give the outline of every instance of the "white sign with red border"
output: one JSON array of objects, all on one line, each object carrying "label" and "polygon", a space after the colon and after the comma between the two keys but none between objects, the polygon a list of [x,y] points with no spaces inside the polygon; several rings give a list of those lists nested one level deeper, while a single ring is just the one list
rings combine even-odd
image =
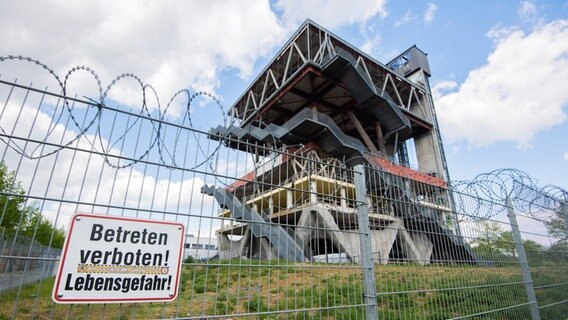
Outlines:
[{"label": "white sign with red border", "polygon": [[77,213],[73,216],[66,238],[62,255],[53,290],[52,297],[55,303],[120,303],[165,302],[174,300],[177,296],[182,262],[185,237],[184,225],[175,222],[144,220],[136,218]]}]

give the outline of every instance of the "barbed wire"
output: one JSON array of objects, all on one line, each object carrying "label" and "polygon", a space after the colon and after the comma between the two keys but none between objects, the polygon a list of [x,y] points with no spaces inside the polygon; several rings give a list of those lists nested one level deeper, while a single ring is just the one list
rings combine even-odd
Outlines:
[{"label": "barbed wire", "polygon": [[[30,86],[17,85],[21,88],[55,96],[61,100],[54,107],[52,122],[42,138],[35,139],[35,147],[28,150],[17,143],[12,134],[0,125],[0,130],[4,135],[0,138],[6,145],[17,153],[28,159],[35,160],[50,156],[72,145],[82,138],[89,143],[92,149],[102,155],[106,164],[112,168],[121,169],[132,166],[147,158],[153,150],[157,151],[160,163],[174,169],[183,167],[176,160],[178,145],[184,131],[188,131],[192,133],[198,151],[204,158],[190,167],[184,165],[183,169],[190,170],[198,168],[206,163],[212,172],[217,172],[217,162],[215,158],[226,136],[222,136],[209,152],[201,144],[197,136],[198,130],[194,126],[191,114],[193,105],[198,98],[205,98],[216,104],[219,109],[224,127],[234,124],[235,120],[225,109],[219,98],[211,93],[204,91],[191,92],[187,89],[182,89],[174,93],[163,108],[157,92],[152,85],[144,83],[142,79],[133,73],[123,73],[116,77],[103,89],[103,85],[99,75],[91,68],[86,66],[77,66],[70,69],[62,79],[52,68],[38,60],[30,57],[18,55],[0,56],[0,63],[11,62],[22,62],[38,66],[57,82],[58,89],[47,91],[35,89]],[[109,106],[109,93],[125,80],[133,80],[140,89],[142,99],[139,105],[133,107],[139,109],[138,113],[124,111],[124,115],[136,117],[132,123],[128,123],[126,128],[114,141],[106,140],[104,134],[106,124],[101,121],[104,110],[118,111]],[[134,157],[112,157],[112,151],[120,142],[124,145],[126,137],[139,121],[146,121],[151,127],[151,132],[144,133],[151,136],[149,144]],[[81,72],[95,80],[95,89],[98,96],[85,97],[81,100],[69,96],[69,86],[74,76]],[[183,95],[186,99],[183,108],[183,115],[175,127],[176,131],[173,137],[173,143],[167,143],[164,131],[164,125],[169,123],[166,118],[175,101]],[[74,136],[63,143],[50,143],[51,148],[44,148],[45,144],[50,142],[50,137],[64,116],[65,111],[70,121],[78,130]],[[78,119],[77,111],[74,107],[75,101],[87,105],[87,109],[83,112],[86,118],[82,121]],[[155,98],[157,114],[148,107],[148,96]],[[15,86],[17,81],[13,83],[1,81],[5,84]],[[87,133],[92,133],[96,138],[88,137]],[[5,109],[10,96],[6,100]],[[131,111],[133,106],[129,105]]]},{"label": "barbed wire", "polygon": [[557,214],[561,206],[568,204],[568,191],[558,186],[552,185],[547,185],[540,187],[538,181],[521,170],[509,168],[504,168],[477,175],[474,179],[454,181],[450,182],[450,188],[457,212],[467,212],[470,216],[486,219],[493,217],[506,209],[506,200],[510,199],[514,202],[515,210],[539,219],[545,219]]}]

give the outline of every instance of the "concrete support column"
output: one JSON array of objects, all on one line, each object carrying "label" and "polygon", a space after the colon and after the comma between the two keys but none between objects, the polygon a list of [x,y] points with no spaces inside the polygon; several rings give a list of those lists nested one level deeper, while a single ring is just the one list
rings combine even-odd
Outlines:
[{"label": "concrete support column", "polygon": [[375,127],[377,138],[377,143],[379,147],[381,154],[383,157],[387,157],[387,150],[385,144],[381,126],[380,125],[379,121],[375,122]]},{"label": "concrete support column", "polygon": [[269,215],[272,215],[274,212],[274,201],[272,197],[269,197],[268,199]]},{"label": "concrete support column", "polygon": [[380,153],[379,152],[373,143],[361,124],[353,112],[348,112],[347,114],[354,125],[366,146],[372,153],[376,154]]},{"label": "concrete support column", "polygon": [[312,203],[316,203],[317,201],[317,181],[313,180],[311,180],[310,183],[310,202]]},{"label": "concrete support column", "polygon": [[287,190],[286,195],[287,193],[286,208],[289,209],[293,208],[294,201],[293,197],[294,193],[292,190]]},{"label": "concrete support column", "polygon": [[347,196],[346,192],[346,188],[345,187],[341,187],[340,190],[340,204],[342,212],[347,210],[347,201],[346,196]]}]

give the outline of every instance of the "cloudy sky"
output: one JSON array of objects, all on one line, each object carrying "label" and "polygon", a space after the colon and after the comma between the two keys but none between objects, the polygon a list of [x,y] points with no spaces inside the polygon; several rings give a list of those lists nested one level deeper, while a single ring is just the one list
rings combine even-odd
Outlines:
[{"label": "cloudy sky", "polygon": [[[568,188],[568,1],[484,1],[466,2],[450,1],[324,0],[304,1],[300,0],[146,1],[18,1],[0,0],[0,55],[24,55],[40,60],[62,76],[73,66],[84,65],[96,70],[104,87],[118,75],[129,71],[154,86],[162,102],[167,100],[180,89],[205,90],[219,96],[225,108],[230,107],[268,61],[305,19],[309,18],[385,63],[402,51],[415,44],[428,54],[432,75],[431,82],[452,179],[472,179],[476,174],[499,168],[518,168],[539,179],[542,184],[551,183]],[[0,67],[1,77],[35,78],[37,73],[3,63]],[[115,100],[135,103],[128,98],[140,96],[127,86],[113,91]],[[207,105],[196,116],[207,130],[209,114],[218,114],[218,108]],[[89,90],[87,82],[77,80],[77,90]],[[175,116],[182,114],[173,108],[171,114]]]},{"label": "cloudy sky", "polygon": [[384,62],[414,43],[428,53],[433,74],[431,78],[452,177],[459,179],[469,178],[480,172],[502,167],[517,167],[546,182],[567,185],[561,178],[568,176],[568,127],[566,119],[568,92],[568,1],[479,1],[468,3],[449,1],[410,1],[400,2],[381,0],[327,1],[263,0],[211,1],[3,1],[0,16],[0,54],[19,54],[34,57],[62,73],[76,65],[89,65],[100,75],[103,84],[123,72],[132,72],[153,85],[164,100],[180,88],[204,89],[219,95],[226,106],[230,106],[272,55],[307,17]]}]

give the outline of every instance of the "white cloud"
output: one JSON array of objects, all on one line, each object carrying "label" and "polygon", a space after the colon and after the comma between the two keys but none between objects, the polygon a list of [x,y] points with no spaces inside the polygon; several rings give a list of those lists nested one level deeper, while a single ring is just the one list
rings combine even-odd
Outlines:
[{"label": "white cloud", "polygon": [[[71,2],[52,0],[34,3],[14,1],[3,4],[0,14],[0,42],[4,44],[1,54],[20,54],[37,58],[51,66],[60,74],[77,65],[86,65],[94,68],[101,76],[103,84],[107,84],[116,76],[125,72],[135,72],[145,81],[154,85],[164,101],[181,88],[203,89],[213,92],[220,84],[217,76],[223,69],[236,68],[242,77],[250,77],[255,62],[260,57],[270,54],[274,47],[282,43],[287,34],[267,1],[250,0],[200,1],[184,1],[176,2],[158,1],[142,2],[133,0],[117,1],[89,1]],[[124,102],[130,102],[129,90],[117,91],[114,96]],[[17,71],[17,75],[21,80],[24,75]],[[3,78],[8,71],[3,67]]]},{"label": "white cloud", "polygon": [[450,80],[446,80],[436,83],[436,84],[432,89],[432,94],[435,100],[437,100],[446,94],[447,94],[458,87],[458,86],[457,82]]},{"label": "white cloud", "polygon": [[568,161],[568,152],[566,152],[565,154],[564,152],[563,158]]},{"label": "white cloud", "polygon": [[380,40],[380,37],[378,37],[374,38],[366,39],[362,45],[360,47],[361,50],[366,53],[371,54],[373,53],[377,46],[377,41]]},{"label": "white cloud", "polygon": [[524,20],[530,20],[536,16],[537,10],[534,4],[530,1],[524,0],[526,1],[522,1],[520,7],[519,5],[518,13],[519,17]]},{"label": "white cloud", "polygon": [[302,0],[278,0],[275,5],[275,8],[282,11],[282,19],[285,25],[289,28],[296,28],[299,23],[309,18],[327,28],[333,28],[356,23],[364,23],[378,15],[381,19],[387,16],[386,0],[354,0],[350,1],[336,0],[327,1],[323,0],[306,1]]},{"label": "white cloud", "polygon": [[377,31],[374,25],[368,25],[366,26],[362,26],[360,29],[364,39],[363,43],[360,45],[360,49],[365,52],[371,55],[375,55],[376,51],[379,47],[379,45],[382,39],[380,32]]},{"label": "white cloud", "polygon": [[401,50],[396,48],[392,48],[388,49],[382,44],[382,34],[377,30],[381,30],[381,26],[375,23],[369,23],[360,27],[360,32],[363,37],[363,41],[359,46],[360,49],[371,56],[376,57],[380,61],[390,61],[395,57],[400,54]]},{"label": "white cloud", "polygon": [[437,5],[433,3],[428,3],[428,5],[423,17],[424,22],[427,24],[433,21],[437,9]]},{"label": "white cloud", "polygon": [[507,27],[500,25],[496,25],[489,30],[486,35],[488,37],[491,39],[496,40],[508,37],[510,35],[515,31],[519,31],[521,29],[517,26],[507,26]]},{"label": "white cloud", "polygon": [[[541,131],[562,123],[566,120],[565,108],[568,104],[568,65],[568,24],[568,20],[559,20],[540,26],[526,35],[523,31],[509,29],[509,32],[494,30],[490,34],[496,46],[487,59],[487,64],[470,72],[466,80],[460,84],[448,82],[443,82],[433,87],[442,129],[449,141],[465,140],[474,145],[485,145],[502,141],[516,142],[520,147],[530,146],[536,134]],[[458,89],[448,93],[447,89]]]},{"label": "white cloud", "polygon": [[[182,88],[214,92],[221,85],[219,75],[223,70],[234,69],[244,78],[250,77],[255,64],[260,58],[269,56],[304,19],[310,17],[329,29],[355,23],[364,23],[374,17],[386,17],[385,0],[323,1],[280,0],[272,6],[268,0],[182,1],[178,2],[158,1],[142,2],[134,0],[116,1],[84,1],[69,3],[58,0],[49,0],[36,3],[16,1],[6,2],[0,11],[0,41],[3,45],[1,55],[15,54],[36,58],[54,68],[56,73],[62,76],[72,67],[82,64],[91,67],[100,75],[104,86],[108,85],[114,77],[126,72],[137,74],[146,83],[153,84],[164,104],[172,94]],[[127,104],[139,103],[139,86],[135,81],[126,79],[112,91],[111,98]],[[22,81],[42,84],[46,82],[46,78],[38,79],[35,72],[24,74],[19,67],[2,64],[2,78],[13,79],[17,77]],[[86,85],[78,85],[82,81],[74,81],[75,85],[71,94],[85,95],[93,91],[94,82],[90,80]]]},{"label": "white cloud", "polygon": [[407,10],[403,16],[396,21],[395,21],[394,25],[397,27],[410,23],[416,20],[419,17],[415,14],[410,10],[411,9]]}]

